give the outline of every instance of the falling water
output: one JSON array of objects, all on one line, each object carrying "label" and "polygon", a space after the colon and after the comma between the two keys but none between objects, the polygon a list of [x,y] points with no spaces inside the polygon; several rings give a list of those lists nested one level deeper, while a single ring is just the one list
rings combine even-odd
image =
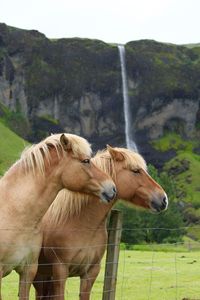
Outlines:
[{"label": "falling water", "polygon": [[58,120],[59,118],[59,111],[58,100],[57,96],[55,96],[54,101],[54,110],[53,108],[54,112],[54,119]]},{"label": "falling water", "polygon": [[127,79],[126,72],[125,53],[125,47],[122,45],[118,45],[119,52],[120,58],[121,69],[122,83],[123,94],[124,108],[125,127],[125,131],[126,145],[128,149],[132,149],[136,151],[138,151],[135,143],[132,139],[131,128],[131,119],[130,108],[128,92]]}]

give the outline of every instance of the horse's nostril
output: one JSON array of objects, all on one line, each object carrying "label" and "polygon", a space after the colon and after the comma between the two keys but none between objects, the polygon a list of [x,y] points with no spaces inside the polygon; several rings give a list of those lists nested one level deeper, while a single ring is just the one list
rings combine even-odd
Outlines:
[{"label": "horse's nostril", "polygon": [[115,195],[117,192],[116,187],[113,187],[113,191]]},{"label": "horse's nostril", "polygon": [[167,198],[168,197],[164,196],[163,201],[164,204],[167,204]]},{"label": "horse's nostril", "polygon": [[164,211],[167,207],[168,203],[168,199],[167,196],[165,196],[158,201],[158,199],[154,199],[151,203],[152,208],[158,212]]},{"label": "horse's nostril", "polygon": [[151,205],[153,208],[154,209],[158,212],[160,212],[160,205],[156,202],[158,201],[153,200],[151,203]]},{"label": "horse's nostril", "polygon": [[166,209],[166,208],[168,204],[168,200],[166,196],[163,197],[161,208],[164,209],[162,210]]},{"label": "horse's nostril", "polygon": [[112,200],[113,200],[114,196],[112,193],[112,195],[108,194],[105,192],[102,193],[103,199],[104,201],[109,202]]}]

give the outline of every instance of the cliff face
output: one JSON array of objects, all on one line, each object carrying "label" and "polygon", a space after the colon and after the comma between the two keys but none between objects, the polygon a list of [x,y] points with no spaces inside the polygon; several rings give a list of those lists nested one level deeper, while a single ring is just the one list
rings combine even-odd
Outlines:
[{"label": "cliff face", "polygon": [[41,34],[35,31],[26,31],[12,28],[2,24],[0,27],[0,102],[13,111],[20,111],[30,123],[30,132],[25,137],[32,141],[38,140],[51,132],[60,131],[72,132],[82,135],[96,143],[100,143],[103,147],[107,143],[115,144],[124,143],[123,106],[121,95],[121,86],[120,67],[117,47],[108,45],[100,41],[76,39],[64,39],[53,41],[48,40]]},{"label": "cliff face", "polygon": [[[127,56],[129,77],[131,81],[129,86],[131,101],[133,105],[133,115],[134,113],[134,108],[139,107],[136,111],[135,118],[136,127],[140,130],[148,128],[148,135],[151,140],[162,136],[165,130],[175,130],[188,137],[196,130],[195,126],[199,121],[198,117],[199,113],[200,83],[200,48],[188,49],[189,48],[173,45],[167,45],[150,41],[141,41],[139,42],[132,42],[127,45]],[[135,98],[135,107],[134,105]]]},{"label": "cliff face", "polygon": [[[125,145],[123,105],[120,62],[117,45],[109,45],[97,40],[79,39],[71,39],[49,40],[42,34],[36,31],[27,31],[9,27],[4,24],[0,24],[0,103],[26,120],[27,128],[20,128],[20,135],[31,141],[37,141],[52,132],[61,131],[71,132],[82,135],[90,140],[96,148],[102,148],[107,143],[120,146]],[[150,142],[159,138],[165,133],[174,131],[185,138],[197,137],[199,131],[200,121],[200,48],[189,49],[181,46],[163,44],[152,41],[139,41],[126,44],[126,55],[128,82],[132,121],[132,131],[141,152],[153,162],[158,163],[158,157]],[[5,110],[0,107],[0,115],[5,114]],[[169,157],[174,153],[168,152]],[[21,126],[15,127],[15,131]]]}]

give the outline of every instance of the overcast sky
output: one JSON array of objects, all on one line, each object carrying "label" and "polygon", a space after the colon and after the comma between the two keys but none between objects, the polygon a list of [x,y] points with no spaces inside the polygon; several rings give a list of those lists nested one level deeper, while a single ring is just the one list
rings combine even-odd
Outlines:
[{"label": "overcast sky", "polygon": [[163,42],[169,42],[178,44],[193,43],[200,43],[200,0],[0,0],[0,21],[12,26],[25,29],[35,29],[43,33],[49,38],[78,37],[99,39],[106,42],[117,43],[125,43],[132,40],[147,39],[152,39]]}]

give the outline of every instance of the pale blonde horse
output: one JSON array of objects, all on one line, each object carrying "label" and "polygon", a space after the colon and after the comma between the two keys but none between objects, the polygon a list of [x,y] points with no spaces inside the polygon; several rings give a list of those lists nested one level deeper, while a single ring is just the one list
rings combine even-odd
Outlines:
[{"label": "pale blonde horse", "polygon": [[98,199],[93,197],[84,197],[84,195],[70,192],[65,189],[61,191],[47,212],[42,221],[43,239],[43,248],[40,255],[38,271],[34,283],[38,300],[64,300],[65,283],[67,278],[77,276],[81,277],[80,292],[80,299],[85,300],[89,299],[92,286],[100,270],[100,264],[105,250],[107,239],[106,223],[108,214],[117,199],[122,199],[127,203],[141,206],[154,212],[159,212],[163,211],[167,208],[168,202],[167,196],[161,186],[153,180],[147,172],[146,164],[141,155],[128,149],[108,147],[106,151],[100,152],[92,159],[94,163],[112,177],[117,187],[117,196],[114,202],[107,205],[100,203]]},{"label": "pale blonde horse", "polygon": [[58,134],[52,135],[41,142],[28,148],[22,153],[21,157],[6,173],[0,180],[0,279],[10,273],[13,269],[17,271],[20,277],[19,290],[19,299],[29,299],[29,292],[31,283],[37,271],[38,257],[41,246],[42,238],[41,232],[39,226],[42,218],[60,190],[65,187],[71,190],[92,194],[101,198],[105,201],[109,201],[114,197],[116,192],[114,184],[110,177],[99,169],[90,161],[91,155],[91,150],[90,146],[86,140],[78,136],[70,134]]}]

